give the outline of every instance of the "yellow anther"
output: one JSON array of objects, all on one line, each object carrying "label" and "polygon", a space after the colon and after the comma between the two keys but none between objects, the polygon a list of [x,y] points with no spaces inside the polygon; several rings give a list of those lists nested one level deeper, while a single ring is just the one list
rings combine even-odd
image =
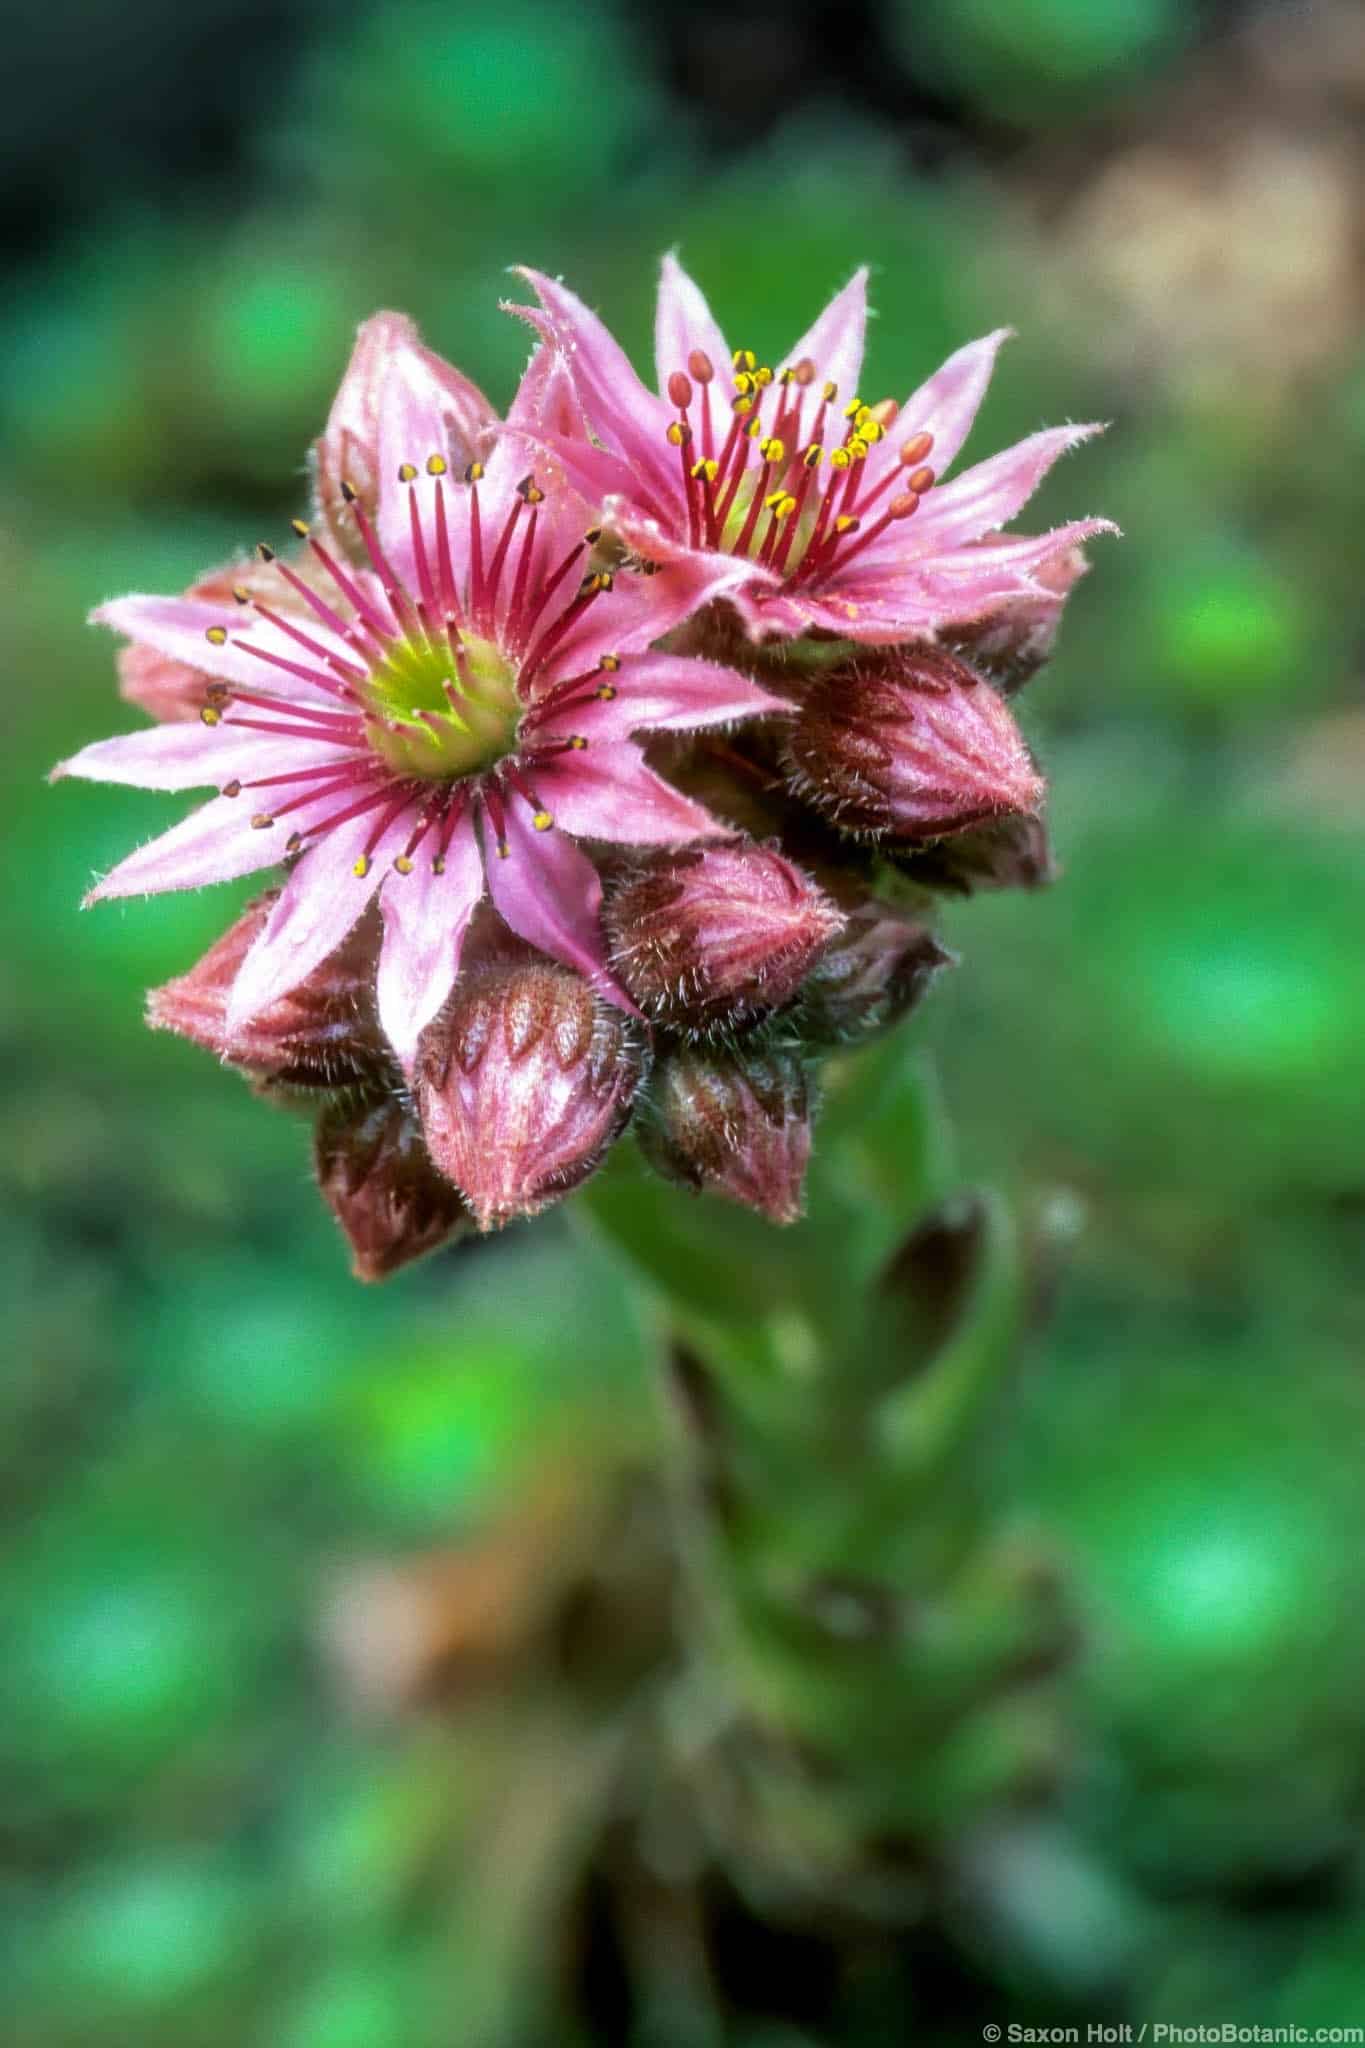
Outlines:
[{"label": "yellow anther", "polygon": [[822,388],[822,397],[826,403],[833,403],[837,399],[838,391],[838,384],[833,381],[827,381]]},{"label": "yellow anther", "polygon": [[861,523],[857,517],[849,515],[839,515],[834,522],[835,530],[842,535],[858,530]]},{"label": "yellow anther", "polygon": [[545,494],[537,484],[533,474],[529,474],[517,484],[516,488],[523,501],[529,505],[536,506],[543,502]]},{"label": "yellow anther", "polygon": [[579,751],[584,750],[588,747],[588,740],[582,735],[570,735],[568,741],[568,745],[571,750]]},{"label": "yellow anther", "polygon": [[811,443],[803,453],[801,459],[804,465],[811,469],[818,467],[823,457],[823,449],[820,443]]},{"label": "yellow anther", "polygon": [[604,654],[599,657],[598,666],[600,670],[608,672],[615,672],[619,670],[622,662],[618,654]]},{"label": "yellow anther", "polygon": [[753,411],[754,401],[751,397],[740,395],[733,402],[732,409],[736,415],[743,416]]},{"label": "yellow anther", "polygon": [[869,413],[867,417],[858,422],[858,437],[866,443],[875,443],[884,437],[885,428]]},{"label": "yellow anther", "polygon": [[[428,475],[435,477],[444,476],[448,471],[448,465],[446,459],[437,451],[428,456],[425,466]],[[476,464],[471,464],[470,469],[482,474],[482,465]],[[471,481],[475,479],[471,477],[466,478]]]},{"label": "yellow anther", "polygon": [[215,646],[221,646],[226,643],[228,636],[226,629],[220,625],[213,625],[206,629],[205,638]]},{"label": "yellow anther", "polygon": [[784,520],[789,517],[795,512],[797,505],[796,497],[787,493],[783,498],[781,505],[777,509],[778,518]]},{"label": "yellow anther", "polygon": [[255,550],[259,559],[264,563],[272,563],[276,558],[276,551],[268,544],[264,542],[258,542]]},{"label": "yellow anther", "polygon": [[356,878],[363,879],[370,873],[371,861],[368,855],[363,854],[353,863],[352,872]]},{"label": "yellow anther", "polygon": [[784,462],[786,455],[786,449],[782,440],[776,436],[771,436],[761,442],[759,451],[765,461],[774,464]]},{"label": "yellow anther", "polygon": [[206,705],[200,709],[200,721],[209,727],[213,727],[221,723],[221,713],[214,705]]},{"label": "yellow anther", "polygon": [[691,429],[687,422],[680,420],[673,420],[666,429],[666,437],[670,444],[676,447],[682,447],[688,445],[692,437]]},{"label": "yellow anther", "polygon": [[795,509],[796,501],[794,497],[781,489],[765,497],[764,503],[765,508],[772,512],[779,520],[788,516]]},{"label": "yellow anther", "polygon": [[753,351],[745,349],[736,349],[732,355],[732,365],[735,370],[754,371],[757,366],[757,360]]},{"label": "yellow anther", "polygon": [[609,684],[603,684],[597,688],[594,694],[599,701],[608,702],[614,701],[618,693],[616,688]]},{"label": "yellow anther", "polygon": [[770,366],[760,366],[754,372],[755,382],[761,388],[770,385],[773,380],[773,372]]},{"label": "yellow anther", "polygon": [[250,594],[246,588],[240,585],[233,588],[232,595],[237,604],[244,606],[250,603]]},{"label": "yellow anther", "polygon": [[290,521],[291,528],[300,539],[308,539],[310,530],[308,524],[301,519],[295,519]]},{"label": "yellow anther", "polygon": [[859,434],[851,439],[847,445],[849,454],[852,459],[858,461],[865,459],[869,451],[869,446],[866,440]]},{"label": "yellow anther", "polygon": [[250,822],[253,829],[262,830],[270,828],[275,822],[273,815],[265,812],[261,812],[253,815]]},{"label": "yellow anther", "polygon": [[532,820],[534,829],[540,832],[550,829],[553,824],[553,816],[547,810],[541,809],[533,813]]},{"label": "yellow anther", "polygon": [[401,854],[395,858],[393,865],[396,871],[401,874],[406,875],[413,871],[414,864],[411,858],[406,854]]},{"label": "yellow anther", "polygon": [[690,475],[693,480],[704,480],[708,482],[714,482],[718,474],[719,468],[718,462],[714,459],[701,459],[692,465]]},{"label": "yellow anther", "polygon": [[736,375],[733,381],[736,392],[742,395],[750,394],[755,388],[755,378],[748,373],[743,371]]},{"label": "yellow anther", "polygon": [[438,875],[445,872],[446,864],[445,857],[439,854],[433,858],[432,865],[432,872]]},{"label": "yellow anther", "polygon": [[[484,466],[481,462],[473,461],[464,470],[464,481],[468,484],[475,484],[484,477]],[[438,475],[446,473],[444,461],[439,457],[430,457],[427,465],[429,474]],[[439,468],[433,468],[433,464],[439,464]]]},{"label": "yellow anther", "polygon": [[864,408],[863,402],[860,397],[855,397],[843,407],[843,416],[848,419],[855,420]]},{"label": "yellow anther", "polygon": [[761,417],[756,413],[746,426],[745,431],[749,438],[756,440],[764,439],[764,430]]},{"label": "yellow anther", "polygon": [[787,366],[780,372],[778,380],[782,385],[786,386],[791,384],[795,377],[795,369],[791,366]]},{"label": "yellow anther", "polygon": [[416,466],[410,462],[404,462],[399,465],[397,474],[400,482],[411,483],[417,478],[419,472]]},{"label": "yellow anther", "polygon": [[510,845],[505,841],[500,841],[497,846],[497,853],[499,858],[504,860],[510,857]]},{"label": "yellow anther", "polygon": [[841,469],[849,467],[852,459],[847,446],[840,446],[830,451],[829,460],[832,466]]}]

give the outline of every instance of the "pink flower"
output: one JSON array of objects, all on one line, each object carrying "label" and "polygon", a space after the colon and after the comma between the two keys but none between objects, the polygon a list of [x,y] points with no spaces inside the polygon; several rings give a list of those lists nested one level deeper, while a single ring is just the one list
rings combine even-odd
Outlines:
[{"label": "pink flower", "polygon": [[633,1007],[610,972],[599,917],[601,882],[579,839],[674,846],[718,831],[710,815],[648,769],[635,735],[703,727],[781,707],[732,669],[648,649],[697,607],[699,574],[687,561],[651,577],[594,569],[588,508],[553,463],[527,475],[526,434],[571,446],[582,420],[564,365],[545,349],[531,363],[488,466],[465,456],[482,418],[476,394],[397,322],[364,355],[357,444],[374,448],[372,491],[338,480],[361,568],[298,526],[312,553],[308,576],[262,547],[279,592],[267,595],[259,574],[227,596],[119,598],[94,615],[164,661],[207,680],[198,718],[91,744],[53,773],[175,791],[218,785],[218,795],[104,876],[87,900],[200,886],[291,860],[289,877],[234,978],[223,1024],[226,1037],[289,992],[341,944],[377,892],[384,923],[377,998],[382,1026],[405,1067],[456,978],[465,931],[486,887],[503,921],[532,946],[579,971],[610,1001]]},{"label": "pink flower", "polygon": [[576,486],[602,507],[609,526],[645,560],[687,566],[713,597],[725,597],[739,610],[754,638],[818,629],[868,643],[892,643],[981,618],[1040,587],[1036,578],[1058,555],[1113,525],[1102,519],[1077,521],[1044,535],[991,538],[1017,514],[1060,454],[1099,431],[1093,425],[1045,430],[943,483],[967,436],[1007,329],[959,348],[902,406],[889,399],[869,407],[858,394],[866,314],[866,271],[861,269],[788,353],[776,375],[747,349],[730,350],[697,286],[670,255],[664,259],[656,322],[658,397],[644,386],[602,323],[564,285],[525,270],[542,307],[510,306],[565,352],[593,439],[544,434]]}]

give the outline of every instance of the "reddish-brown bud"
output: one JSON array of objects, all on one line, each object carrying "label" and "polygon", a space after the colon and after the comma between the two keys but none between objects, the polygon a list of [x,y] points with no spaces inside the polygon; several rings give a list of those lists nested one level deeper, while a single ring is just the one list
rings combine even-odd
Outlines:
[{"label": "reddish-brown bud", "polygon": [[375,1012],[374,987],[379,931],[373,912],[361,919],[342,946],[290,992],[252,1018],[229,1039],[224,1023],[228,996],[244,958],[278,895],[276,890],[256,899],[186,974],[148,993],[147,1020],[152,1028],[173,1031],[230,1063],[275,1084],[306,1088],[346,1086],[388,1072],[389,1058]]},{"label": "reddish-brown bud", "polygon": [[717,1194],[781,1225],[795,1221],[801,1213],[802,1187],[810,1149],[810,1101],[806,1075],[798,1058],[784,1047],[756,1051],[680,1048],[662,1057],[651,1079],[648,1107],[638,1124],[641,1147],[652,1164],[666,1176],[698,1191]]},{"label": "reddish-brown bud", "polygon": [[1090,568],[1081,548],[1072,546],[1034,572],[1034,581],[1044,587],[1036,594],[1015,598],[977,624],[957,630],[953,641],[971,661],[981,667],[1007,696],[1020,689],[1051,656],[1066,601],[1074,585]]},{"label": "reddish-brown bud", "polygon": [[424,1036],[418,1057],[417,1096],[429,1151],[439,1168],[462,1189],[484,1231],[500,1226],[515,1216],[535,1214],[590,1175],[627,1120],[645,1065],[644,1033],[624,1013],[597,999],[583,978],[559,966],[539,963],[498,968],[461,980],[449,1005]]},{"label": "reddish-brown bud", "polygon": [[875,661],[851,664],[820,677],[810,689],[786,740],[787,767],[802,795],[843,831],[910,841],[958,832],[1001,814],[1035,812],[1045,791],[1012,715],[1000,696],[962,662],[936,648],[914,647]]},{"label": "reddish-brown bud", "polygon": [[939,972],[956,961],[954,955],[942,947],[927,926],[905,917],[890,906],[872,898],[850,916],[843,935],[829,947],[813,971],[802,992],[801,1014],[804,1036],[830,1044],[848,1044],[871,1037],[900,1020],[918,1004]]},{"label": "reddish-brown bud", "polygon": [[970,895],[981,889],[1038,888],[1051,884],[1057,873],[1045,824],[1035,816],[1009,816],[922,848],[912,850],[895,862],[899,870],[918,885],[961,895]]},{"label": "reddish-brown bud", "polygon": [[773,849],[738,839],[693,850],[660,854],[621,883],[609,896],[604,921],[615,965],[630,993],[652,1017],[681,1029],[701,1030],[769,1010],[791,999],[824,947],[842,929],[842,914],[805,873]]},{"label": "reddish-brown bud", "polygon": [[354,1097],[345,1094],[327,1106],[318,1122],[315,1140],[315,1167],[319,1188],[351,1247],[353,1274],[362,1281],[379,1281],[413,1261],[473,1230],[472,1218],[458,1190],[437,1172],[425,1147],[417,1117],[410,1104],[397,1095],[372,1093]]}]

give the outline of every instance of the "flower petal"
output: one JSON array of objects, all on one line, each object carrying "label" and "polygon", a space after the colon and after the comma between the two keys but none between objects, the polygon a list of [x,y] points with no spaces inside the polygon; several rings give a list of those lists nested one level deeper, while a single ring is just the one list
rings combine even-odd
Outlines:
[{"label": "flower petal", "polygon": [[687,372],[689,354],[700,349],[710,360],[717,375],[724,378],[730,363],[730,349],[711,313],[705,297],[671,251],[663,257],[655,320],[655,352],[658,389],[664,395],[670,375],[677,371]]},{"label": "flower petal", "polygon": [[449,474],[459,478],[472,460],[485,454],[496,418],[485,397],[454,368],[426,349],[407,347],[394,351],[380,390],[378,413],[377,527],[384,551],[405,585],[417,589],[411,542],[408,486],[398,473],[407,464],[422,473],[433,455],[446,463]]},{"label": "flower petal", "polygon": [[907,437],[926,431],[933,435],[933,446],[927,459],[940,477],[955,459],[965,441],[990,382],[998,350],[1013,333],[1011,328],[1002,328],[965,345],[949,356],[937,371],[907,399],[898,416],[897,435],[889,436],[886,445],[898,449]]},{"label": "flower petal", "polygon": [[1104,534],[1119,534],[1120,530],[1113,522],[1102,517],[1073,521],[1041,535],[1012,535],[975,544],[946,557],[942,564],[924,563],[920,567],[933,569],[940,577],[982,578],[1007,573],[1018,578],[1021,589],[1027,587],[1037,572],[1058,555],[1079,544]]},{"label": "flower petal", "polygon": [[654,774],[634,744],[618,742],[555,756],[534,764],[535,790],[562,831],[623,844],[677,844],[721,834],[726,830],[710,813]]},{"label": "flower petal", "polygon": [[1035,434],[966,471],[952,481],[931,490],[906,532],[906,556],[934,553],[974,541],[1006,524],[1026,503],[1056,460],[1063,454],[1103,430],[1098,424],[1049,429]]},{"label": "flower petal", "polygon": [[629,658],[611,681],[617,694],[605,701],[595,695],[588,703],[550,712],[533,724],[536,741],[580,734],[595,745],[628,739],[632,733],[648,730],[686,731],[762,714],[787,714],[791,707],[785,700],[771,696],[738,671],[700,659],[659,653]]},{"label": "flower petal", "polygon": [[[370,811],[337,826],[299,859],[261,930],[248,951],[230,992],[224,1031],[229,1038],[253,1016],[294,988],[341,944],[367,906],[395,853],[401,850],[414,827],[417,801],[390,823],[377,844],[370,846],[379,812]],[[367,851],[371,856],[364,876],[355,873],[356,864]]]},{"label": "flower petal", "polygon": [[239,801],[220,797],[209,801],[168,831],[138,848],[94,885],[84,900],[86,906],[105,899],[194,888],[237,878],[274,864],[280,857],[280,845],[273,834],[252,829],[249,813]]},{"label": "flower petal", "polygon": [[[250,647],[329,674],[320,661],[268,620],[234,603],[183,597],[133,595],[104,604],[91,614],[91,619],[196,670],[237,685],[308,702],[319,708],[336,703],[324,685],[310,683],[245,650]],[[355,667],[354,650],[324,624],[310,617],[303,629],[332,656]],[[226,636],[209,640],[209,632]]]},{"label": "flower petal", "polygon": [[384,934],[376,980],[380,1022],[405,1070],[412,1062],[420,1035],[444,1003],[457,974],[463,942],[471,917],[484,892],[483,862],[471,816],[463,818],[445,851],[443,872],[435,873],[430,858],[419,853],[411,874],[388,873],[381,894]]},{"label": "flower petal", "polygon": [[481,820],[488,888],[498,913],[511,930],[544,953],[579,971],[603,997],[633,1014],[640,1014],[610,972],[600,917],[602,893],[600,878],[588,856],[560,831],[536,832],[525,806],[515,802],[507,809],[502,853],[486,810]]},{"label": "flower petal", "polygon": [[667,480],[645,479],[627,459],[593,443],[542,429],[530,437],[537,448],[542,449],[558,462],[567,481],[592,507],[601,508],[613,497],[653,515],[670,533],[686,523],[680,469],[672,465]]},{"label": "flower petal", "polygon": [[[565,286],[529,268],[520,268],[518,273],[536,290],[549,321],[548,332],[565,354],[592,430],[607,447],[644,471],[653,485],[661,485],[674,470],[673,452],[664,437],[671,409],[644,387],[625,354],[601,321]],[[534,318],[533,310],[512,306],[507,309],[530,318],[539,331],[547,333],[546,325]]]},{"label": "flower petal", "polygon": [[347,761],[355,750],[342,746],[318,746],[296,739],[274,742],[258,731],[234,731],[230,724],[209,728],[196,722],[162,725],[92,743],[50,771],[51,781],[71,777],[165,791],[183,791],[219,785],[234,780]]},{"label": "flower petal", "polygon": [[807,357],[815,362],[818,381],[834,381],[840,398],[848,402],[856,393],[863,358],[867,310],[866,303],[867,267],[860,267],[848,284],[831,299],[812,326],[782,358],[785,365],[793,365]]},{"label": "flower petal", "polygon": [[675,550],[673,559],[654,576],[618,574],[612,591],[594,601],[555,646],[541,673],[545,683],[590,672],[603,656],[641,651],[700,610],[708,601],[754,582],[751,565],[729,557]]}]

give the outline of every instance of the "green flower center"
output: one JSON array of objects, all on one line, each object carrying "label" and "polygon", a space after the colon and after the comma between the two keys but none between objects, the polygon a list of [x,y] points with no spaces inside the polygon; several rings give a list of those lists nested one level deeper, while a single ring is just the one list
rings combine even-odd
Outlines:
[{"label": "green flower center", "polygon": [[359,687],[370,709],[369,736],[372,747],[396,773],[434,780],[452,780],[482,772],[515,750],[522,705],[516,689],[516,670],[493,643],[465,631],[452,644],[440,635],[395,641]]}]

